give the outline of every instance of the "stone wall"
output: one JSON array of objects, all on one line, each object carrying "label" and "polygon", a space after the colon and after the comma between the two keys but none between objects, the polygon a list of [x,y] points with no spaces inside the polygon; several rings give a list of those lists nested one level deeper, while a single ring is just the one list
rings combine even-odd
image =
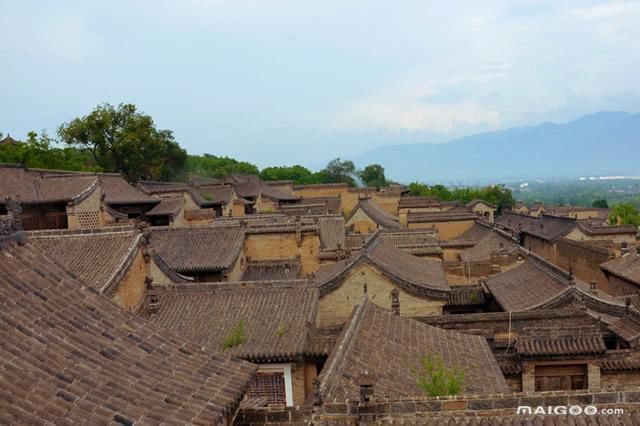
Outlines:
[{"label": "stone wall", "polygon": [[214,209],[200,209],[196,210],[184,210],[184,221],[188,224],[202,224],[213,223],[215,215]]},{"label": "stone wall", "polygon": [[622,371],[608,372],[604,371],[601,375],[601,389],[619,389],[624,387],[635,386],[640,386],[640,371],[636,370],[632,371]]},{"label": "stone wall", "polygon": [[390,294],[393,288],[399,288],[400,314],[404,316],[412,316],[437,315],[441,314],[444,301],[417,297],[410,294],[395,285],[377,269],[368,265],[362,265],[352,272],[337,289],[321,297],[316,321],[319,328],[344,324],[352,313],[354,307],[361,302],[365,283],[370,301],[388,310],[392,309]]}]

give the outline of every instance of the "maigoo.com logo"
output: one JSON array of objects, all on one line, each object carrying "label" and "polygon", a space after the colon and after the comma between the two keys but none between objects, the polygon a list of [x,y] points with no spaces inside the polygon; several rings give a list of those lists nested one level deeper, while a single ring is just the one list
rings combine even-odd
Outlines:
[{"label": "maigoo.com logo", "polygon": [[593,405],[581,406],[572,405],[570,406],[518,406],[516,413],[518,415],[567,415],[567,414],[576,416],[581,415],[585,415],[590,416],[598,414],[603,415],[618,415],[624,413],[624,409],[618,408],[605,408],[599,409]]}]

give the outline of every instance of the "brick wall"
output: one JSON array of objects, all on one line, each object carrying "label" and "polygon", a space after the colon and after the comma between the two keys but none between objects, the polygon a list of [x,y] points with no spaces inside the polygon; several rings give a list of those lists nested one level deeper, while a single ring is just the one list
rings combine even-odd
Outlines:
[{"label": "brick wall", "polygon": [[127,310],[132,311],[136,309],[143,303],[146,292],[146,288],[145,279],[147,275],[148,267],[143,255],[142,250],[138,249],[132,262],[124,276],[120,281],[113,297],[115,303]]},{"label": "brick wall", "polygon": [[[428,424],[436,422],[440,424],[453,424],[456,417],[477,416],[478,424],[490,424],[493,417],[503,416],[529,425],[530,419],[523,415],[518,417],[515,413],[518,406],[542,407],[575,405],[582,406],[593,405],[599,408],[623,408],[626,413],[637,412],[640,401],[640,392],[637,388],[620,391],[564,391],[529,393],[515,393],[453,397],[407,399],[403,400],[383,400],[362,404],[357,401],[338,401],[328,402],[320,407],[309,406],[265,409],[245,409],[240,411],[235,420],[235,425],[248,426],[269,424],[277,425],[331,424],[336,425],[379,424]],[[557,425],[573,421],[577,424],[592,424],[587,421],[589,417],[567,417],[547,416],[545,421],[537,420],[542,424]],[[624,418],[629,422],[620,424],[633,424],[631,416]],[[612,424],[619,424],[611,417]]]},{"label": "brick wall", "polygon": [[347,227],[353,227],[353,232],[361,234],[368,234],[378,229],[378,225],[363,211],[359,208],[351,217],[346,224]]},{"label": "brick wall", "polygon": [[[347,277],[340,287],[327,295],[321,296],[317,318],[317,323],[319,327],[331,326],[344,324],[352,313],[353,309],[362,299],[364,285],[366,282],[369,301],[389,310],[391,309],[391,302],[390,293],[393,288],[397,288],[392,282],[373,267],[368,265],[362,265]],[[420,316],[441,314],[444,301],[416,297],[399,288],[400,294],[400,312],[402,316]]]},{"label": "brick wall", "polygon": [[252,261],[282,259],[290,259],[299,256],[301,263],[301,276],[303,277],[318,270],[320,266],[318,255],[319,255],[320,243],[318,235],[310,233],[303,233],[300,245],[296,239],[296,234],[293,232],[285,232],[281,233],[271,233],[249,234],[246,236],[244,244],[244,253],[247,258]]},{"label": "brick wall", "polygon": [[622,371],[608,372],[606,371],[602,372],[601,377],[600,384],[602,389],[619,389],[624,387],[635,386],[640,386],[640,371]]},{"label": "brick wall", "polygon": [[600,268],[599,265],[610,259],[614,255],[605,248],[597,247],[576,241],[562,238],[556,242],[556,256],[551,261],[565,270],[572,268],[576,277],[588,283],[593,280],[598,283],[598,287],[604,290],[607,286],[607,280]]},{"label": "brick wall", "polygon": [[377,204],[383,209],[394,216],[398,214],[398,206],[400,195],[398,194],[389,194],[379,192],[372,195],[372,200]]},{"label": "brick wall", "polygon": [[101,193],[100,188],[96,188],[89,196],[77,204],[72,206],[67,206],[67,215],[68,229],[83,228],[101,227],[105,222],[101,209]]},{"label": "brick wall", "polygon": [[523,234],[523,247],[530,250],[536,254],[542,257],[551,261],[556,258],[555,249],[555,245],[550,242],[536,237],[528,234]]}]

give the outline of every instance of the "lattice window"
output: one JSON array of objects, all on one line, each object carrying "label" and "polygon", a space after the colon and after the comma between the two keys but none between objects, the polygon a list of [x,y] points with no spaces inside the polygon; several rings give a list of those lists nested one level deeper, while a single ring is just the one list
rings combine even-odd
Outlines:
[{"label": "lattice window", "polygon": [[77,212],[77,218],[80,228],[89,228],[98,227],[101,225],[100,220],[100,215],[98,211],[85,211],[81,212]]},{"label": "lattice window", "polygon": [[257,373],[252,380],[249,386],[248,393],[248,397],[266,398],[270,404],[286,404],[285,387],[285,382],[284,373],[277,372],[269,373]]}]

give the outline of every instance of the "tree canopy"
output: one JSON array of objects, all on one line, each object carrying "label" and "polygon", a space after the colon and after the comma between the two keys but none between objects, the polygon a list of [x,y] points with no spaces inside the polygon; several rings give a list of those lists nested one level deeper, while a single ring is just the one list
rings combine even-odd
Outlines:
[{"label": "tree canopy", "polygon": [[151,116],[138,112],[136,106],[131,104],[121,104],[116,107],[109,104],[104,104],[97,107],[87,115],[63,124],[58,128],[58,135],[62,141],[69,145],[88,149],[97,164],[105,171],[120,172],[131,182],[136,182],[141,179],[160,180],[169,180],[176,176],[177,171],[181,170],[186,163],[187,155],[174,139],[172,131],[157,129]]},{"label": "tree canopy", "polygon": [[388,182],[385,176],[385,169],[381,165],[377,164],[372,164],[367,166],[362,170],[358,172],[358,176],[362,181],[365,186],[380,187],[388,186]]},{"label": "tree canopy", "polygon": [[608,203],[606,199],[597,199],[599,200],[595,200],[592,202],[592,206],[596,208],[609,208]]},{"label": "tree canopy", "polygon": [[610,212],[609,219],[609,223],[613,225],[633,225],[640,228],[640,213],[638,209],[633,205],[629,203],[620,203],[613,206]]},{"label": "tree canopy", "polygon": [[409,185],[410,195],[421,196],[436,196],[440,200],[454,200],[463,203],[467,203],[475,199],[480,199],[496,205],[500,211],[505,208],[512,207],[515,203],[511,190],[503,185],[492,185],[479,188],[474,187],[454,188],[450,189],[442,185],[427,185],[415,182]]}]

